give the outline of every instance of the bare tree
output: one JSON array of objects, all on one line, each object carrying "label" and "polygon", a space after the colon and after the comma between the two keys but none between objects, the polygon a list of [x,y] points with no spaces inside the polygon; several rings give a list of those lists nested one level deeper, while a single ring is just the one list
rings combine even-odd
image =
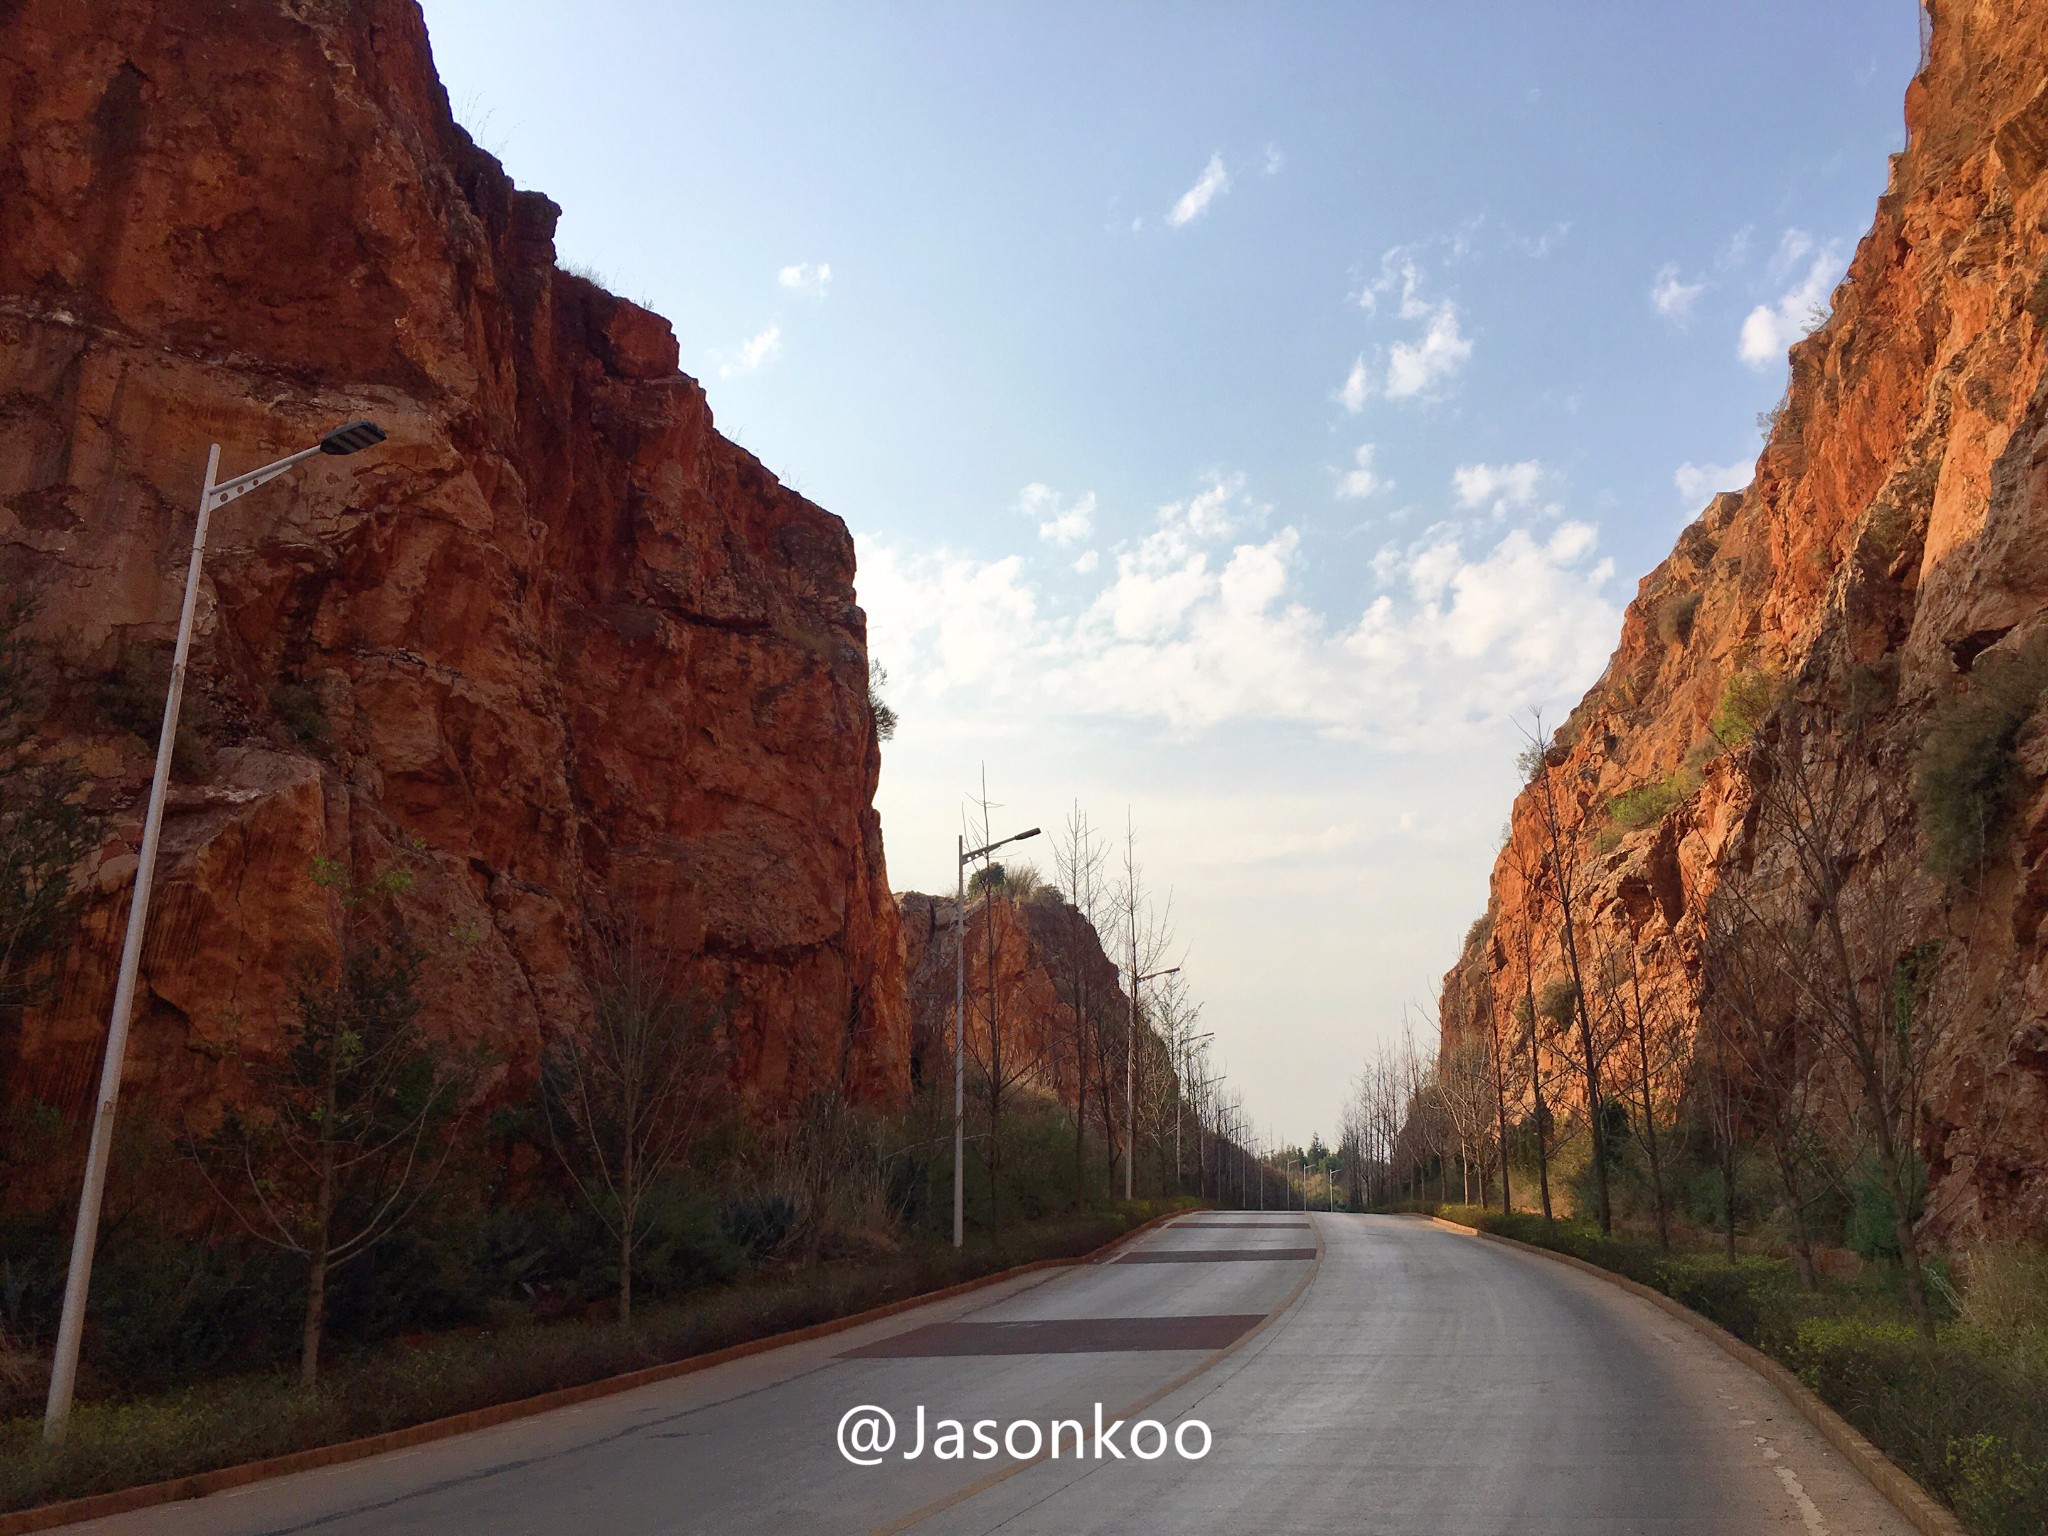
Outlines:
[{"label": "bare tree", "polygon": [[358,885],[338,862],[321,859],[313,877],[333,895],[341,941],[338,963],[332,973],[306,972],[295,988],[295,1014],[280,1058],[251,1063],[250,1074],[259,1091],[256,1106],[229,1111],[211,1137],[187,1145],[214,1192],[253,1236],[306,1261],[307,1296],[302,1330],[300,1380],[308,1389],[317,1382],[331,1276],[367,1253],[412,1215],[444,1167],[457,1141],[452,1131],[475,1075],[472,1064],[453,1058],[418,1026],[421,956],[391,904],[411,883],[410,873],[397,865]]},{"label": "bare tree", "polygon": [[[1540,1208],[1546,1223],[1554,1220],[1549,1171],[1551,1115],[1544,1093],[1546,1078],[1542,1066],[1543,1042],[1542,1018],[1537,1007],[1533,910],[1515,927],[1512,948],[1495,934],[1505,962],[1510,962],[1519,973],[1520,984],[1510,1013],[1516,1026],[1517,1049],[1525,1054],[1532,1103],[1531,1118],[1536,1147]],[[1533,907],[1542,877],[1541,860],[1514,837],[1512,825],[1502,828],[1500,843],[1502,859],[1518,879],[1526,907]]]},{"label": "bare tree", "polygon": [[85,778],[74,763],[48,755],[35,728],[47,704],[45,653],[24,633],[35,612],[31,598],[17,595],[0,603],[0,1065],[5,1065],[6,1028],[18,1009],[46,994],[51,980],[46,960],[61,952],[70,934],[79,904],[71,887],[71,872],[98,839],[98,825],[80,803]]},{"label": "bare tree", "polygon": [[1156,907],[1145,884],[1143,870],[1135,851],[1135,830],[1128,816],[1122,866],[1111,896],[1119,945],[1126,962],[1126,1018],[1122,1042],[1125,1054],[1125,1154],[1127,1174],[1134,1190],[1139,1124],[1137,1106],[1144,1101],[1141,1082],[1157,1051],[1157,1038],[1146,1025],[1141,979],[1161,969],[1161,963],[1173,946],[1171,893]]},{"label": "bare tree", "polygon": [[1657,1124],[1659,1106],[1666,1097],[1665,1084],[1678,1059],[1674,1031],[1664,1028],[1664,1001],[1660,985],[1653,978],[1646,987],[1642,963],[1640,931],[1634,931],[1614,942],[1594,937],[1597,982],[1606,1023],[1602,1035],[1621,1046],[1633,1096],[1633,1130],[1645,1153],[1650,1174],[1660,1250],[1670,1251],[1670,1219]]},{"label": "bare tree", "polygon": [[1703,920],[1701,1021],[1716,1058],[1727,1064],[1731,1112],[1736,1089],[1768,1146],[1793,1227],[1793,1254],[1802,1283],[1808,1290],[1817,1286],[1810,1219],[1812,1168],[1818,1146],[1815,1101],[1823,1087],[1811,1031],[1804,1027],[1793,995],[1776,973],[1771,942],[1756,930],[1757,919],[1743,910],[1742,887],[1748,876],[1739,867],[1728,870],[1707,904]]},{"label": "bare tree", "polygon": [[1853,732],[1847,741],[1828,738],[1810,713],[1787,702],[1752,757],[1757,866],[1729,891],[1751,934],[1764,945],[1778,985],[1789,990],[1821,1048],[1852,1085],[1889,1202],[1910,1306],[1922,1333],[1934,1332],[1915,1220],[1922,1193],[1918,1156],[1926,1075],[1954,1010],[1942,987],[1965,968],[1943,965],[1943,944],[1922,939],[1914,899],[1918,868],[1912,849],[1903,768],[1883,762]]},{"label": "bare tree", "polygon": [[[1099,927],[1107,851],[1097,843],[1089,818],[1076,800],[1055,843],[1055,880],[1064,902],[1055,985],[1068,1011],[1066,1049],[1072,1072],[1074,1127],[1074,1203],[1078,1207],[1086,1201],[1086,1128],[1089,1067],[1098,1026],[1096,1014],[1101,1000],[1091,995],[1090,964],[1100,949]],[[1105,1144],[1111,1137],[1104,1124]]]},{"label": "bare tree", "polygon": [[1472,1167],[1479,1162],[1481,1197],[1483,1202],[1486,1169],[1490,1161],[1486,1149],[1497,1110],[1493,1072],[1486,1041],[1474,1031],[1454,1030],[1437,1062],[1438,1100],[1459,1154],[1463,1203],[1472,1204]]},{"label": "bare tree", "polygon": [[586,1024],[565,1026],[548,1041],[542,1056],[539,1098],[551,1144],[586,1205],[607,1228],[616,1246],[619,1269],[618,1316],[622,1326],[631,1324],[633,1266],[644,1235],[644,1213],[650,1191],[679,1166],[689,1151],[721,1080],[722,1051],[714,1011],[680,984],[673,955],[636,927],[594,930],[591,944],[594,968],[591,1018]]},{"label": "bare tree", "polygon": [[1572,985],[1579,1040],[1579,1061],[1587,1104],[1598,1221],[1603,1233],[1613,1230],[1600,1051],[1589,1006],[1585,970],[1581,963],[1577,907],[1581,898],[1579,858],[1580,819],[1562,798],[1552,757],[1558,750],[1553,737],[1544,731],[1539,714],[1530,727],[1527,746],[1520,759],[1546,848],[1545,873],[1559,909],[1561,946]]}]

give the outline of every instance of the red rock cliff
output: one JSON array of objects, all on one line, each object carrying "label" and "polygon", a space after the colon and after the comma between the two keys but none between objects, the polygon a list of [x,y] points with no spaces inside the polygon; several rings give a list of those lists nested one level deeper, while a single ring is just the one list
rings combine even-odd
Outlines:
[{"label": "red rock cliff", "polygon": [[[1099,1093],[1100,1065],[1093,1054],[1112,1049],[1119,1094],[1123,1076],[1123,1035],[1129,1006],[1117,965],[1106,956],[1094,926],[1053,891],[1039,890],[1020,901],[1000,892],[969,897],[965,937],[968,1043],[978,1072],[991,1070],[991,1007],[996,1020],[1005,1092],[1027,1091],[1071,1103],[1076,1079],[1076,1041],[1087,1045],[1090,1103]],[[913,1072],[918,1081],[950,1082],[955,982],[955,899],[912,892],[900,895]]]},{"label": "red rock cliff", "polygon": [[[1705,761],[1710,724],[1734,676],[1779,678],[1841,743],[1850,712],[1878,713],[1864,775],[1908,776],[1932,709],[1969,687],[1985,656],[2016,653],[2048,626],[2048,6],[1999,0],[1937,0],[1925,64],[1906,96],[1909,138],[1826,324],[1793,348],[1790,388],[1747,491],[1717,497],[1640,587],[1610,666],[1560,730],[1551,770],[1585,875],[1585,945],[1636,945],[1688,1034],[1698,1018],[1700,911],[1731,857],[1755,858],[1749,754],[1739,750]],[[1968,939],[1970,1007],[1931,1076],[1924,1146],[1941,1223],[1957,1230],[2025,1230],[2048,1220],[2048,738],[2037,713],[2018,744],[2023,783],[2012,835],[1982,879],[1966,890],[1925,877],[1910,898],[1921,934]],[[1467,1026],[1481,997],[1522,997],[1522,950],[1532,952],[1538,985],[1561,972],[1559,910],[1547,882],[1526,877],[1543,864],[1538,805],[1529,791],[1514,806],[1510,841],[1494,870],[1488,914],[1445,982],[1446,1030]],[[1614,797],[1657,784],[1674,804],[1632,831],[1611,816]]]},{"label": "red rock cliff", "polygon": [[872,798],[879,766],[849,532],[722,437],[665,321],[556,266],[554,203],[513,183],[452,119],[413,0],[304,5],[281,0],[27,0],[0,9],[0,578],[38,595],[38,624],[84,679],[50,731],[87,763],[110,830],[58,999],[0,1041],[0,1090],[84,1110],[97,1068],[153,743],[92,707],[94,677],[149,674],[172,637],[208,443],[231,475],[303,446],[341,420],[376,418],[391,440],[372,454],[315,462],[214,517],[188,710],[198,726],[174,791],[129,1068],[131,1085],[158,1114],[215,1096],[223,1043],[276,1028],[297,966],[334,946],[333,916],[308,871],[323,854],[368,873],[406,852],[419,874],[404,906],[430,944],[428,1021],[453,1037],[489,1041],[516,1077],[547,1027],[588,1009],[580,971],[595,914],[644,923],[684,957],[689,981],[724,1003],[737,1090],[763,1114],[832,1083],[873,1099],[905,1091],[909,1043],[897,925]]}]

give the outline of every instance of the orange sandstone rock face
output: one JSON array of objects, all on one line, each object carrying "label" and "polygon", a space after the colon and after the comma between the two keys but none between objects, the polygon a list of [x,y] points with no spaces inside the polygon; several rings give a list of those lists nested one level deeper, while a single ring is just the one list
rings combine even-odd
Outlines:
[{"label": "orange sandstone rock face", "polygon": [[[1716,498],[1639,588],[1610,665],[1561,730],[1551,769],[1584,871],[1582,945],[1638,945],[1656,986],[1673,1001],[1671,1027],[1689,1035],[1698,1020],[1700,908],[1753,826],[1748,754],[1740,750],[1700,763],[1718,702],[1735,674],[1780,676],[1841,736],[1849,708],[1880,712],[1866,775],[1907,776],[1931,708],[1962,689],[1985,653],[2016,649],[2048,626],[2048,46],[2048,8],[1989,0],[1937,0],[1926,63],[1905,100],[1909,138],[1826,324],[1792,349],[1792,385],[1748,490]],[[2020,740],[2025,797],[1996,865],[1969,889],[1926,877],[1911,899],[1918,930],[1968,950],[1970,1004],[1932,1074],[1924,1153],[1934,1185],[1930,1220],[1951,1233],[2042,1230],[2048,1219],[2048,735],[2038,714]],[[1488,995],[1499,1007],[1524,994],[1523,951],[1533,957],[1537,987],[1562,972],[1560,911],[1547,883],[1524,878],[1542,865],[1537,806],[1525,791],[1493,877],[1488,913],[1445,982],[1446,1031],[1473,1027]],[[1608,814],[1614,797],[1676,776],[1685,797],[1656,822],[1628,831]],[[1584,1102],[1566,1076],[1557,1093]]]},{"label": "orange sandstone rock face", "polygon": [[129,1068],[130,1087],[161,1117],[203,1116],[226,1093],[233,1046],[276,1037],[299,968],[333,954],[336,914],[309,874],[318,856],[347,861],[361,877],[402,858],[417,871],[405,913],[427,945],[427,1021],[452,1039],[487,1042],[515,1087],[547,1029],[588,1012],[581,970],[593,916],[643,923],[682,957],[687,981],[721,1004],[732,1036],[734,1089],[762,1115],[825,1087],[887,1100],[907,1089],[909,1037],[896,918],[872,798],[879,766],[848,530],[719,435],[667,323],[555,265],[555,204],[513,184],[452,120],[413,0],[308,7],[279,0],[25,0],[0,19],[0,585],[26,585],[79,680],[51,735],[83,758],[110,828],[57,1000],[0,1040],[0,1094],[83,1110],[90,1099],[134,864],[154,731],[125,729],[95,676],[160,666],[174,629],[207,444],[222,442],[227,475],[297,449],[344,419],[376,418],[391,441],[353,459],[320,459],[215,515],[187,705],[200,728],[173,793]]},{"label": "orange sandstone rock face", "polygon": [[[969,897],[964,938],[970,1093],[978,1094],[999,1054],[1004,1095],[1026,1092],[1072,1104],[1078,1072],[1086,1071],[1089,1114],[1099,1120],[1104,1050],[1112,1053],[1113,1115],[1121,1126],[1128,998],[1093,926],[1050,891],[1017,901],[1004,894]],[[917,1083],[951,1083],[956,975],[955,899],[912,892],[899,895],[909,1004],[912,1072]],[[1077,1042],[1086,1050],[1086,1061],[1077,1068]]]}]

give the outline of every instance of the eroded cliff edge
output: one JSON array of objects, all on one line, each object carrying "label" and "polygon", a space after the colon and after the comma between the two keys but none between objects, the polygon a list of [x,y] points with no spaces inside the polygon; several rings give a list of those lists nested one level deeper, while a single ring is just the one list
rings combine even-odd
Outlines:
[{"label": "eroded cliff edge", "polygon": [[667,323],[555,264],[555,204],[513,183],[453,120],[413,1],[25,0],[0,15],[0,584],[36,594],[38,628],[68,659],[72,683],[46,727],[52,745],[81,754],[109,831],[57,999],[0,1037],[3,1095],[83,1111],[97,1067],[153,746],[104,702],[166,661],[208,443],[221,442],[228,475],[301,447],[341,420],[374,417],[391,436],[374,454],[313,464],[214,517],[188,712],[128,1074],[147,1105],[172,1116],[225,1092],[223,1063],[285,1016],[294,974],[335,945],[333,908],[308,874],[319,856],[371,871],[403,857],[417,876],[403,900],[413,929],[434,939],[425,979],[429,1025],[459,1040],[487,1042],[509,1075],[530,1065],[544,1028],[588,1010],[581,972],[589,923],[602,916],[646,927],[684,958],[685,982],[718,1001],[731,1035],[733,1086],[764,1114],[835,1084],[868,1099],[907,1091],[909,1039],[897,926],[873,799],[879,764],[849,532],[719,435]]},{"label": "eroded cliff edge", "polygon": [[[1589,950],[1637,950],[1681,1037],[1699,1026],[1702,908],[1732,861],[1757,861],[1751,751],[1715,740],[1732,691],[1778,689],[1857,763],[1866,792],[1911,780],[1932,716],[2000,658],[2026,655],[2048,624],[2048,55],[2048,9],[1985,0],[1930,3],[1926,59],[1906,98],[1907,143],[1825,324],[1793,348],[1791,382],[1748,490],[1716,498],[1639,588],[1609,667],[1558,732],[1549,765],[1585,882],[1581,931]],[[1992,859],[1968,882],[1922,875],[1908,899],[1917,933],[1968,955],[1967,1002],[1927,1082],[1930,1119],[1920,1146],[1932,1179],[1931,1218],[1955,1233],[2040,1231],[2048,1221],[2048,735],[2037,708],[2014,745],[2019,787]],[[1561,927],[1534,794],[1522,794],[1492,876],[1488,909],[1444,983],[1446,1035],[1477,1027],[1479,1011],[1562,974]],[[1584,1099],[1561,1059],[1559,1094]],[[1924,832],[1910,823],[1896,833],[1924,845]]]}]

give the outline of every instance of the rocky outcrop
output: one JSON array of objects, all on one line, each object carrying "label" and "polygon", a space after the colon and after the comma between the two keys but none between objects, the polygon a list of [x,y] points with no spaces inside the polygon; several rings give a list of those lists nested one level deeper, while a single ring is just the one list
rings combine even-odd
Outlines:
[{"label": "rocky outcrop", "polygon": [[[970,1074],[979,1084],[999,1062],[1005,1094],[1027,1093],[1071,1103],[1083,1054],[1091,1107],[1100,1096],[1104,1051],[1114,1057],[1111,1076],[1121,1090],[1128,1002],[1117,965],[1105,955],[1098,933],[1086,917],[1050,890],[1039,890],[1020,900],[999,891],[969,897],[964,935],[965,987]],[[944,1085],[951,1081],[956,970],[956,899],[912,892],[899,894],[909,1007],[913,1081]]]},{"label": "rocky outcrop", "polygon": [[828,1086],[887,1100],[907,1089],[909,1040],[897,928],[873,798],[879,763],[849,532],[720,435],[666,321],[557,266],[554,203],[513,183],[452,119],[414,0],[308,5],[289,0],[23,0],[0,11],[0,585],[35,593],[38,629],[67,658],[71,687],[47,733],[86,765],[109,836],[83,879],[91,896],[56,997],[0,1040],[5,1097],[84,1110],[97,1067],[150,763],[155,709],[209,442],[231,475],[308,444],[337,422],[372,417],[391,435],[374,453],[312,462],[214,517],[188,707],[128,1074],[150,1113],[175,1119],[228,1093],[221,1063],[278,1028],[300,967],[334,952],[336,912],[310,872],[319,857],[368,873],[403,862],[416,877],[401,906],[429,949],[424,985],[431,1028],[490,1048],[515,1086],[547,1028],[586,1013],[587,934],[598,916],[648,930],[725,1017],[735,1090],[762,1115]]},{"label": "rocky outcrop", "polygon": [[[1610,665],[1558,733],[1548,768],[1584,879],[1582,944],[1637,951],[1681,1034],[1695,1028],[1700,1000],[1700,913],[1732,859],[1756,860],[1751,750],[1720,751],[1710,725],[1749,689],[1783,688],[1844,753],[1854,730],[1865,789],[1910,780],[1931,714],[1982,678],[1987,659],[2021,654],[2048,623],[2048,28],[2048,9],[1982,0],[1935,0],[1926,63],[1906,96],[1908,140],[1827,322],[1793,348],[1791,384],[1747,491],[1717,497],[1640,586]],[[1931,1120],[1921,1148],[1934,1182],[1933,1219],[1957,1232],[2041,1230],[2048,1222],[2048,738],[2038,714],[2019,738],[2020,801],[1990,867],[1968,883],[1921,874],[1907,901],[1916,931],[1968,956],[1967,1008],[1943,1045],[1926,1093]],[[1525,996],[1522,954],[1532,957],[1538,985],[1562,972],[1560,918],[1534,792],[1523,793],[1493,875],[1488,912],[1445,982],[1446,1030],[1472,1027],[1482,1000]],[[1923,832],[1910,822],[1896,830],[1921,862]]]}]

